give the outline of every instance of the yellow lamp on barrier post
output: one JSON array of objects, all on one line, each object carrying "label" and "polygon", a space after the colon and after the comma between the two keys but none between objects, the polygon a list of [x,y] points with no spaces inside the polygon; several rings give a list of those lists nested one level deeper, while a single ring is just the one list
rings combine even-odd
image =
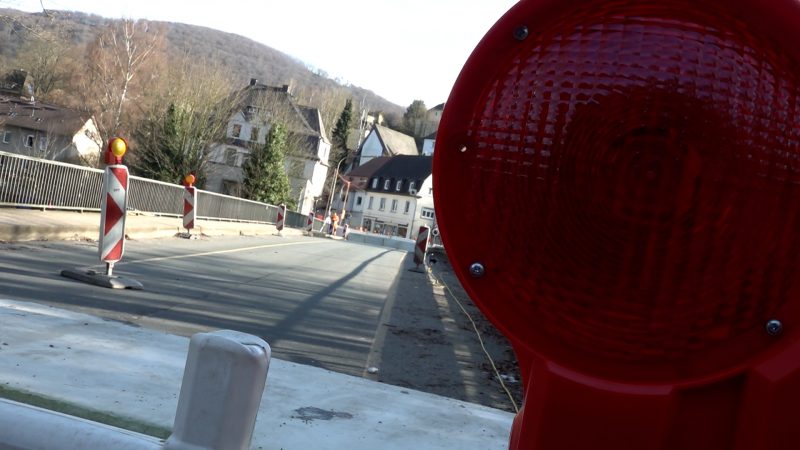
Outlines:
[{"label": "yellow lamp on barrier post", "polygon": [[184,177],[184,185],[189,187],[193,186],[193,185],[196,180],[196,178],[194,174],[190,173]]},{"label": "yellow lamp on barrier post", "polygon": [[119,137],[115,137],[110,140],[107,147],[106,162],[109,164],[122,164],[122,158],[126,152],[128,148],[128,142],[123,138]]}]

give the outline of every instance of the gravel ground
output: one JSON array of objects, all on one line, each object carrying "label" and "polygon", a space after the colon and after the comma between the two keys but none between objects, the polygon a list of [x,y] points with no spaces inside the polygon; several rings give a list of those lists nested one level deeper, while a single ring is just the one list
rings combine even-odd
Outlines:
[{"label": "gravel ground", "polygon": [[[381,326],[384,332],[380,357],[374,360],[378,372],[364,376],[378,381],[423,391],[513,412],[522,399],[522,389],[516,357],[509,343],[482,314],[464,292],[445,254],[436,254],[436,261],[427,274],[408,271],[401,272],[396,297],[388,301],[389,309]],[[498,373],[511,395],[506,392],[498,379]],[[479,331],[486,353],[482,347],[475,328]],[[497,369],[495,373],[487,352]],[[474,327],[464,311],[473,319]]]}]

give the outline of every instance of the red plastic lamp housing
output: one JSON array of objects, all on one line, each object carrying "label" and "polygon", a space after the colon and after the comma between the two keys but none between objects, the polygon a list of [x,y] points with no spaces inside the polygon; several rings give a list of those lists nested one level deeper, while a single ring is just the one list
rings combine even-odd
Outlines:
[{"label": "red plastic lamp housing", "polygon": [[[761,412],[753,401],[755,373],[766,364],[779,364],[784,378],[762,389],[791,394],[800,403],[798,332],[800,328],[800,59],[800,2],[789,0],[685,1],[521,0],[483,39],[465,66],[449,98],[438,133],[434,158],[434,193],[441,236],[463,285],[483,311],[514,342],[527,381],[526,406],[535,390],[537,413],[526,407],[522,414],[539,421],[521,433],[531,439],[521,448],[637,448],[713,449],[800,448],[800,435],[788,440],[772,425],[725,437],[682,441],[695,433],[738,429],[747,414]],[[616,399],[637,405],[624,411],[641,432],[622,431],[604,447],[591,432],[558,437],[553,417],[591,418],[598,434],[612,433],[601,415],[614,411]],[[709,410],[726,409],[705,430],[685,424],[688,389],[728,393]],[[568,398],[548,416],[548,385]],[[766,332],[767,323],[779,320],[781,336]],[[482,277],[470,276],[469,267],[476,262],[484,268]],[[800,418],[800,406],[784,412]],[[772,436],[753,447],[767,429]],[[514,429],[519,437],[521,417]]]}]

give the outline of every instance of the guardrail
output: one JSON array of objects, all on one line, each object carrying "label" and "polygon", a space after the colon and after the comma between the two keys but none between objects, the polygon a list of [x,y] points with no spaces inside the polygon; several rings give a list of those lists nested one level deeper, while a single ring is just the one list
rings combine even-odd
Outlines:
[{"label": "guardrail", "polygon": [[[103,172],[102,170],[4,152],[0,152],[0,205],[49,209],[88,211],[100,211]],[[263,223],[275,223],[277,216],[276,206],[198,189],[198,219],[241,221]],[[183,210],[183,186],[132,176],[130,180],[127,209],[169,216],[181,217]],[[305,228],[307,216],[293,211],[287,211],[285,226],[295,228]]]},{"label": "guardrail", "polygon": [[223,330],[210,333],[198,333],[191,338],[172,433],[165,443],[145,435],[14,402],[0,399],[0,448],[7,449],[160,450],[206,450],[223,449],[242,450],[250,448],[254,426],[264,390],[271,354],[270,346],[258,337],[234,331]]}]

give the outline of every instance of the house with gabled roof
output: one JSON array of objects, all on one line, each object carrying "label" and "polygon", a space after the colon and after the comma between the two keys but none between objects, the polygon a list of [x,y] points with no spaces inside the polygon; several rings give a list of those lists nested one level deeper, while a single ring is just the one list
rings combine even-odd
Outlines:
[{"label": "house with gabled roof", "polygon": [[368,162],[370,159],[382,156],[389,156],[389,157],[401,155],[412,156],[418,156],[419,152],[413,137],[381,125],[375,124],[359,148],[356,160],[358,165],[362,165]]},{"label": "house with gabled roof", "polygon": [[342,183],[338,184],[339,189],[335,194],[335,201],[332,202],[332,210],[337,211],[345,211],[350,224],[358,227],[361,223],[366,202],[366,190],[369,182],[375,172],[391,159],[391,157],[374,157],[366,163],[351,170],[341,176]]},{"label": "house with gabled roof", "polygon": [[[432,158],[425,156],[401,155],[377,159],[362,166],[369,168],[369,164],[374,164],[375,169],[369,176],[363,191],[355,193],[364,197],[361,203],[360,220],[356,221],[357,217],[355,213],[351,216],[351,225],[364,231],[381,234],[415,239],[422,224],[432,227],[435,219],[432,179]],[[346,175],[352,178],[358,167]],[[359,177],[365,174],[355,173]],[[353,212],[357,209],[354,205]]]},{"label": "house with gabled roof", "polygon": [[38,101],[33,98],[33,89],[26,71],[16,70],[0,78],[0,151],[82,165],[95,165],[99,159],[101,148],[101,139],[92,114]]},{"label": "house with gabled roof", "polygon": [[252,78],[250,84],[238,93],[240,106],[229,119],[224,141],[212,144],[206,189],[230,195],[240,196],[243,179],[242,166],[255,146],[264,145],[270,128],[273,123],[281,122],[287,128],[287,150],[284,163],[291,187],[291,195],[297,202],[297,211],[305,214],[312,210],[315,201],[322,193],[327,173],[331,144],[318,109],[297,104],[288,85],[278,87],[262,84]]}]

